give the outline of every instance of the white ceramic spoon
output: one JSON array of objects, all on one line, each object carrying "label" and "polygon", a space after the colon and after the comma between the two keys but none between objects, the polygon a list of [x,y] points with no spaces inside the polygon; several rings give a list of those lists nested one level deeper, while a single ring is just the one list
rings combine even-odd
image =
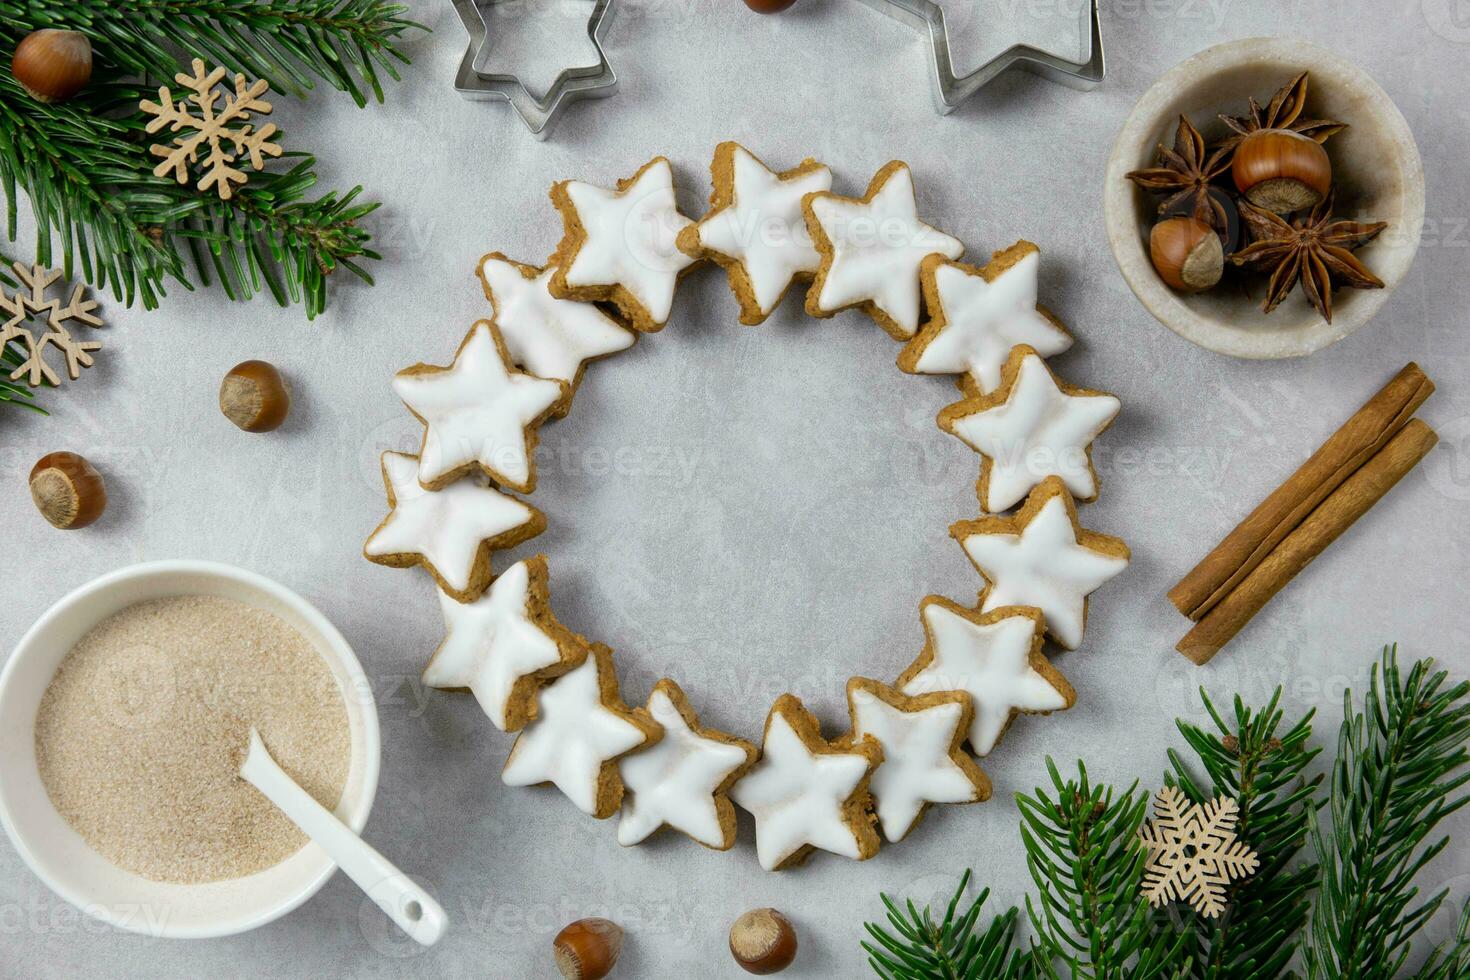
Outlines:
[{"label": "white ceramic spoon", "polygon": [[382,856],[295,782],[275,761],[252,726],[248,751],[239,771],[240,776],[257,788],[333,860],[405,933],[422,945],[430,946],[441,938],[447,928],[447,918],[441,905]]}]

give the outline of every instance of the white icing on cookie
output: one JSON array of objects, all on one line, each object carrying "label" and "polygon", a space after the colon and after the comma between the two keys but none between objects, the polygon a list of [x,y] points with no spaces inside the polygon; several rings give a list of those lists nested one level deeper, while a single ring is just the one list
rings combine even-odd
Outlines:
[{"label": "white icing on cookie", "polygon": [[678,212],[671,164],[661,158],[650,164],[626,190],[616,191],[580,181],[568,181],[564,187],[587,234],[565,274],[566,283],[573,287],[622,285],[643,306],[656,324],[664,324],[670,313],[678,274],[696,260],[677,249],[675,242],[680,231],[694,222]]},{"label": "white icing on cookie", "polygon": [[1035,621],[1024,615],[1007,616],[989,625],[977,624],[939,603],[926,603],[922,611],[933,659],[901,688],[910,697],[939,691],[958,690],[968,692],[975,707],[968,737],[972,751],[983,757],[995,747],[1015,711],[1035,712],[1061,710],[1068,706],[1067,698],[1033,667],[1030,659],[1038,627]]},{"label": "white icing on cookie", "polygon": [[495,309],[495,323],[513,361],[534,376],[574,383],[585,361],[626,349],[634,343],[636,335],[618,324],[592,303],[556,298],[546,288],[556,269],[550,267],[528,280],[513,262],[490,255],[482,261],[480,272]]},{"label": "white icing on cookie", "polygon": [[1031,250],[991,281],[948,262],[936,265],[932,274],[946,323],[919,355],[914,367],[917,372],[931,374],[969,374],[983,394],[1000,386],[1002,369],[1012,348],[1024,343],[1046,358],[1063,352],[1072,346],[1072,338],[1037,308],[1039,253]]},{"label": "white icing on cookie", "polygon": [[620,760],[619,766],[629,796],[625,797],[618,832],[619,843],[625,846],[639,844],[665,824],[714,849],[727,846],[714,794],[731,775],[748,761],[748,754],[741,746],[699,735],[690,726],[666,692],[656,689],[648,701],[647,709],[664,730],[663,738],[653,747]]},{"label": "white icing on cookie", "polygon": [[1095,551],[1079,544],[1063,498],[1058,495],[1046,501],[1019,535],[1008,533],[977,533],[966,536],[961,543],[968,555],[990,582],[982,608],[986,612],[1002,606],[1030,606],[1042,609],[1048,630],[1065,649],[1076,649],[1083,636],[1087,596],[1127,567],[1128,559]]},{"label": "white icing on cookie", "polygon": [[861,754],[813,754],[781,712],[775,712],[769,722],[761,762],[732,788],[732,799],[755,817],[758,859],[765,870],[772,870],[807,845],[854,859],[862,857],[860,844],[842,809],[869,771],[870,761]]},{"label": "white icing on cookie", "polygon": [[956,731],[963,721],[964,711],[962,704],[952,701],[913,711],[902,711],[860,687],[851,692],[854,737],[871,736],[883,746],[884,760],[874,774],[869,786],[877,802],[877,812],[884,835],[891,842],[897,842],[908,834],[928,803],[967,803],[979,799],[978,787],[950,755]]},{"label": "white icing on cookie", "polygon": [[435,493],[423,489],[418,480],[419,460],[413,456],[388,450],[382,457],[384,474],[396,502],[385,523],[372,534],[363,549],[370,558],[411,553],[422,556],[455,591],[467,590],[479,558],[480,544],[517,529],[535,519],[535,512],[527,505],[473,479],[462,479]]},{"label": "white icing on cookie", "polygon": [[501,774],[505,785],[519,787],[552,783],[586,814],[596,815],[602,766],[641,745],[648,737],[640,728],[609,710],[602,702],[599,660],[590,654],[582,665],[552,682],[539,693],[538,716],[517,738]]},{"label": "white icing on cookie", "polygon": [[532,479],[532,464],[527,444],[526,427],[542,417],[564,394],[559,382],[508,371],[487,320],[474,325],[449,369],[422,371],[407,369],[394,377],[394,391],[427,427],[419,464],[419,481],[427,487],[474,463],[484,468],[493,479],[513,489],[528,493]]},{"label": "white icing on cookie", "polygon": [[816,272],[821,259],[810,238],[802,212],[802,199],[805,194],[831,190],[833,175],[826,166],[783,180],[743,147],[735,146],[733,153],[733,202],[698,223],[699,241],[704,247],[741,261],[763,317],[770,314],[795,275]]},{"label": "white icing on cookie", "polygon": [[518,680],[558,663],[562,656],[557,642],[529,618],[530,572],[525,560],[508,567],[494,582],[489,590],[473,603],[460,603],[440,590],[439,597],[447,635],[423,673],[423,682],[430,687],[443,689],[470,688],[492,724],[502,731],[507,729],[507,706]]},{"label": "white icing on cookie", "polygon": [[1115,418],[1122,404],[1115,396],[1103,394],[1073,395],[1060,389],[1041,357],[1031,352],[1022,359],[1016,379],[1003,403],[968,415],[949,415],[965,406],[962,402],[946,412],[949,431],[990,459],[982,506],[987,512],[1003,512],[1016,504],[1049,475],[1059,476],[1072,494],[1081,500],[1097,496],[1097,481],[1087,451],[1091,443]]},{"label": "white icing on cookie", "polygon": [[919,220],[911,173],[907,165],[895,168],[869,202],[855,201],[821,193],[810,201],[813,214],[831,243],[833,260],[821,284],[816,305],[825,312],[870,300],[891,319],[905,336],[911,336],[918,330],[920,311],[919,267],[925,257],[936,252],[954,260],[963,252],[963,243]]}]

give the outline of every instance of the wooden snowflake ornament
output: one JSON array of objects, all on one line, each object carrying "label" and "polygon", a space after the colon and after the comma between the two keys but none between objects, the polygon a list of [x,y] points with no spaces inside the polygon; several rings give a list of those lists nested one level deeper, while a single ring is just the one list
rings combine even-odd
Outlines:
[{"label": "wooden snowflake ornament", "polygon": [[[266,157],[280,157],[283,147],[270,141],[278,129],[272,122],[257,130],[251,123],[252,114],[268,115],[273,106],[262,98],[270,89],[265,79],[249,83],[243,73],[234,75],[234,93],[215,90],[227,71],[221,66],[207,72],[204,61],[197,58],[192,61],[193,76],[177,73],[174,80],[191,94],[176,103],[168,86],[159,87],[159,102],[144,100],[139,104],[143,112],[154,117],[146,125],[147,133],[155,133],[167,126],[170,134],[192,129],[191,135],[176,137],[171,145],[152,144],[149,152],[164,159],[154,169],[155,176],[166,177],[171,171],[180,185],[190,180],[190,165],[198,162],[202,150],[206,150],[198,187],[203,192],[215,187],[220,199],[230,200],[235,186],[247,182],[247,174],[233,165],[246,153],[255,172],[263,170]],[[221,97],[224,106],[216,108]]]},{"label": "wooden snowflake ornament", "polygon": [[[13,342],[22,347],[25,358],[10,375],[10,381],[24,380],[34,388],[44,381],[58,386],[62,379],[43,358],[47,346],[55,347],[65,357],[67,374],[70,380],[78,380],[81,369],[95,363],[91,353],[101,349],[102,343],[94,341],[79,341],[72,336],[67,324],[76,323],[98,328],[104,322],[92,312],[99,304],[83,298],[84,286],[79,283],[74,286],[69,302],[64,307],[58,298],[47,298],[47,289],[61,278],[61,272],[37,265],[29,268],[18,262],[13,264],[13,270],[21,285],[12,296],[0,289],[0,311],[6,318],[0,325],[0,351]],[[44,330],[38,338],[36,332],[43,322]]]},{"label": "wooden snowflake ornament", "polygon": [[1216,918],[1225,910],[1227,885],[1255,873],[1258,865],[1257,853],[1235,837],[1239,803],[1223,795],[1203,805],[1189,803],[1177,787],[1165,786],[1154,799],[1154,820],[1140,829],[1140,838],[1149,851],[1142,886],[1144,895],[1153,906],[1160,906],[1172,900],[1187,901],[1201,916]]}]

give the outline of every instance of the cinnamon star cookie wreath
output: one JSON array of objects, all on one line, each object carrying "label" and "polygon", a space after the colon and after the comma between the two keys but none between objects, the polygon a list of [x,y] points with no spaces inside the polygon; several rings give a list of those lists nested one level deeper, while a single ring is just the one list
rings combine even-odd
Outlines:
[{"label": "cinnamon star cookie wreath", "polygon": [[[524,264],[492,251],[477,270],[494,315],[473,325],[449,366],[416,365],[398,373],[393,388],[425,429],[418,456],[386,451],[381,462],[391,512],[363,547],[368,560],[397,567],[424,566],[438,586],[447,632],[422,675],[429,687],[471,691],[494,726],[517,735],[501,776],[508,786],[554,785],[584,812],[602,820],[621,812],[617,840],[635,846],[667,826],[716,851],[734,846],[737,804],[754,815],[758,859],[770,871],[795,866],[819,849],[861,860],[906,837],[932,804],[983,802],[992,789],[974,757],[990,754],[1018,713],[1045,714],[1072,706],[1077,694],[1042,652],[1046,636],[1070,651],[1083,641],[1089,595],[1125,568],[1130,556],[1123,541],[1081,527],[1076,505],[1099,494],[1090,448],[1121,409],[1114,396],[1070,385],[1044,362],[1073,343],[1068,330],[1037,302],[1038,246],[1021,240],[978,267],[959,263],[964,244],[921,220],[909,165],[897,160],[880,169],[861,199],[832,193],[832,171],[812,159],[778,172],[738,143],[724,142],[715,151],[710,213],[696,223],[678,211],[671,162],[658,156],[613,188],[577,181],[558,181],[550,191],[565,233],[546,266]],[[978,451],[980,519],[957,522],[950,530],[986,581],[976,609],[931,594],[919,605],[926,645],[893,684],[855,677],[847,685],[851,730],[830,740],[794,693],[781,696],[770,711],[761,747],[700,725],[694,705],[672,678],[658,682],[644,709],[622,701],[611,649],[567,629],[552,614],[547,557],[519,560],[494,577],[491,553],[523,543],[546,528],[541,512],[511,495],[535,490],[534,453],[540,425],[566,415],[588,362],[616,353],[668,323],[678,280],[706,261],[724,267],[745,324],[761,324],[795,283],[809,283],[805,309],[819,318],[858,308],[904,345],[897,362],[906,373],[955,374],[964,399],[938,413],[937,425]]]}]

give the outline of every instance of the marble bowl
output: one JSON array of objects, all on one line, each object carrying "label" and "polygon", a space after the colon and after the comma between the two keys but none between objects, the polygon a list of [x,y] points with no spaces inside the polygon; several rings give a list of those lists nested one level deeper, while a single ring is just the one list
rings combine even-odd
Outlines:
[{"label": "marble bowl", "polygon": [[[1424,219],[1424,180],[1420,156],[1406,120],[1382,88],[1360,69],[1321,47],[1291,38],[1253,38],[1221,44],[1189,58],[1162,76],[1135,105],[1113,146],[1104,184],[1104,215],[1111,248],[1125,280],[1150,313],[1173,332],[1206,349],[1241,358],[1265,359],[1304,356],[1345,338],[1371,319],[1408,271],[1418,246]],[[1328,323],[1307,303],[1300,286],[1271,314],[1261,312],[1266,280],[1252,277],[1248,292],[1233,285],[1230,276],[1215,290],[1188,296],[1170,290],[1159,278],[1149,259],[1148,238],[1160,198],[1146,193],[1124,178],[1127,172],[1154,165],[1157,144],[1171,145],[1179,114],[1186,114],[1212,144],[1228,133],[1217,114],[1244,115],[1249,95],[1262,102],[1303,69],[1310,72],[1306,117],[1338,119],[1350,125],[1325,143],[1333,163],[1337,198],[1335,212],[1343,217],[1390,223],[1378,239],[1359,250],[1362,260],[1386,285],[1382,290],[1333,289],[1333,322]]]}]

